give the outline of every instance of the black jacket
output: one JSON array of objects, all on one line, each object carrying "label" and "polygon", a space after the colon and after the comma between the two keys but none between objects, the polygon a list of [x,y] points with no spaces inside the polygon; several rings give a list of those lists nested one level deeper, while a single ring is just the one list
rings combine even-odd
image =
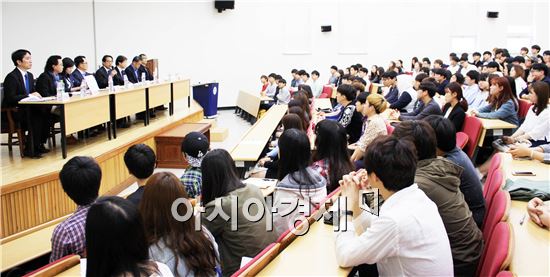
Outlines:
[{"label": "black jacket", "polygon": [[[2,100],[2,107],[15,107],[19,101],[27,97],[28,95],[25,88],[25,83],[21,74],[19,70],[16,67],[13,71],[6,75],[3,85],[4,87],[4,97]],[[30,82],[30,93],[35,92],[34,83],[34,78],[31,72],[27,72]]]},{"label": "black jacket", "polygon": [[134,67],[131,65],[125,69],[125,74],[127,75],[129,82],[134,83],[142,82],[141,81],[141,74],[138,68],[137,75],[137,77],[134,71]]},{"label": "black jacket", "polygon": [[102,89],[107,88],[108,86],[108,76],[112,69],[108,71],[102,65],[102,67],[98,69],[94,75],[99,88]]},{"label": "black jacket", "polygon": [[[457,104],[452,109],[448,117],[448,119],[452,122],[455,127],[456,132],[458,132],[462,131],[462,129],[465,117],[465,113],[464,109],[459,105],[461,104]],[[451,107],[450,105],[445,105],[443,108],[443,114],[444,116],[447,111],[447,109]]]},{"label": "black jacket", "polygon": [[113,84],[116,86],[120,86],[124,85],[124,78],[125,72],[124,70],[120,71],[118,67],[115,67],[115,69],[117,73],[113,78]]},{"label": "black jacket", "polygon": [[56,96],[56,92],[57,86],[54,75],[48,72],[45,72],[41,73],[36,82],[36,91],[39,92],[42,97],[55,96]]}]

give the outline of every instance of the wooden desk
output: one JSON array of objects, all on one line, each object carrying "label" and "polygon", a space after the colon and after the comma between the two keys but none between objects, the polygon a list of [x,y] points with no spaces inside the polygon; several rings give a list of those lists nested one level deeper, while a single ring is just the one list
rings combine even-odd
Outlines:
[{"label": "wooden desk", "polygon": [[204,134],[210,142],[210,131],[211,123],[186,123],[156,136],[155,137],[157,160],[157,167],[162,168],[187,168],[188,164],[181,151],[181,144],[186,135],[192,132],[199,132]]},{"label": "wooden desk", "polygon": [[188,79],[184,80],[176,80],[172,81],[171,85],[171,89],[172,101],[170,106],[171,112],[170,110],[170,114],[173,114],[175,107],[174,108],[174,103],[178,100],[186,99],[187,101],[187,107],[190,107],[191,103],[190,92],[191,91],[190,86],[190,81],[191,80]]},{"label": "wooden desk", "polygon": [[237,102],[237,107],[236,112],[242,116],[246,118],[251,118],[253,122],[257,118],[261,102],[268,102],[273,100],[272,98],[265,96],[260,96],[260,95],[247,92],[241,90],[238,95]]},{"label": "wooden desk", "polygon": [[76,277],[81,276],[81,270],[80,263],[75,266],[57,275],[57,277]]},{"label": "wooden desk", "polygon": [[314,108],[315,113],[317,110],[330,109],[332,108],[332,104],[330,99],[328,98],[316,98],[313,100]]},{"label": "wooden desk", "polygon": [[491,119],[479,118],[482,123],[483,128],[478,145],[479,147],[483,146],[484,140],[486,136],[494,136],[511,135],[512,131],[518,126],[498,119]]},{"label": "wooden desk", "polygon": [[342,268],[338,266],[335,254],[335,234],[332,226],[324,224],[322,221],[312,223],[307,234],[297,238],[260,272],[257,276],[283,276],[287,275],[298,276],[347,276],[352,268]]},{"label": "wooden desk", "polygon": [[[518,276],[550,276],[550,268],[549,264],[550,258],[550,231],[537,225],[530,220],[526,210],[527,202],[517,201],[512,201],[508,222],[513,226],[514,246],[510,268],[511,271]],[[550,166],[537,161],[517,160],[512,160],[511,154],[501,154],[503,157],[503,168],[507,178],[512,180],[521,179],[543,180],[550,181]],[[537,176],[524,177],[526,176],[512,176],[511,171],[533,171]],[[523,224],[519,223],[524,219]]]},{"label": "wooden desk", "polygon": [[240,143],[231,151],[231,155],[236,163],[236,166],[240,168],[250,165],[252,165],[258,160],[261,153],[267,143],[273,132],[279,124],[280,121],[285,114],[288,108],[286,105],[274,105],[267,111],[265,115],[252,126],[243,136]]},{"label": "wooden desk", "polygon": [[[103,91],[93,95],[89,95],[82,97],[77,95],[65,100],[57,100],[42,102],[18,102],[28,109],[42,105],[54,105],[59,107],[60,113],[61,145],[63,158],[66,158],[67,154],[66,135],[90,128],[104,123],[108,123],[109,137],[110,138],[111,111],[110,110],[110,92]],[[30,116],[27,120],[30,127]],[[32,136],[30,136],[32,146]]]},{"label": "wooden desk", "polygon": [[371,93],[377,94],[379,89],[380,88],[385,86],[383,84],[375,83],[371,83],[371,87],[370,92]]},{"label": "wooden desk", "polygon": [[146,89],[146,94],[148,98],[148,109],[151,109],[155,107],[163,105],[167,103],[171,103],[173,98],[170,83],[162,83],[160,84],[152,85]]}]

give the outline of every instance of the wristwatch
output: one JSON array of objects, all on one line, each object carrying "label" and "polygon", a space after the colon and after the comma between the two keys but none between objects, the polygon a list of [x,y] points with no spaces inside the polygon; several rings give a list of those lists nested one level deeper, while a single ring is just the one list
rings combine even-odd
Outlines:
[{"label": "wristwatch", "polygon": [[353,216],[353,211],[349,210],[343,210],[345,211],[341,211],[341,216]]}]

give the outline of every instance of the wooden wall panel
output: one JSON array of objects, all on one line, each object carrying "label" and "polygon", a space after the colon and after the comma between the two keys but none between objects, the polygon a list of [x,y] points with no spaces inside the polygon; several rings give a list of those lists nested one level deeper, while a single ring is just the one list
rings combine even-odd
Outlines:
[{"label": "wooden wall panel", "polygon": [[[67,215],[76,210],[76,206],[64,192],[58,178],[59,171],[46,176],[23,182],[18,188],[11,188],[2,191],[0,198],[1,216],[0,238],[5,238]],[[146,144],[156,150],[154,136],[183,123],[191,123],[200,121],[203,117],[202,109],[165,127],[157,130],[128,144],[95,158],[102,171],[102,182],[100,188],[100,195],[111,195],[116,194],[135,180],[128,172],[124,163],[124,154],[131,145],[138,143]]]}]

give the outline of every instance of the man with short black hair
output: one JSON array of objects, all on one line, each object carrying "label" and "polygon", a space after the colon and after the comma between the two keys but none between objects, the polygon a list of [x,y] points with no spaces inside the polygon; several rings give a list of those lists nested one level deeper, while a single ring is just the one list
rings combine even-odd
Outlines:
[{"label": "man with short black hair", "polygon": [[476,170],[469,157],[460,148],[456,146],[456,131],[452,122],[448,119],[441,116],[432,115],[423,119],[432,127],[435,132],[437,143],[437,156],[441,156],[464,168],[463,174],[460,175],[460,189],[477,225],[481,230],[485,213],[485,200],[483,196],[483,192],[482,185]]},{"label": "man with short black hair", "polygon": [[124,55],[119,55],[116,59],[115,65],[116,65],[115,69],[116,73],[113,78],[114,85],[116,86],[120,86],[124,85],[124,77],[125,73],[124,69],[126,68],[127,64],[127,59]]},{"label": "man with short black hair", "polygon": [[445,95],[445,88],[449,83],[448,79],[447,78],[447,70],[441,69],[433,69],[432,71],[434,74],[433,78],[434,77],[437,83],[437,92],[441,95]]},{"label": "man with short black hair", "polygon": [[137,56],[133,57],[132,62],[129,66],[125,68],[125,74],[128,78],[129,82],[133,83],[133,84],[137,83],[142,82],[141,77],[141,75],[139,69],[141,66],[141,61],[139,57],[140,56]]},{"label": "man with short black hair", "polygon": [[419,120],[433,114],[438,115],[442,115],[441,109],[439,105],[433,98],[436,93],[436,87],[434,83],[428,80],[421,81],[421,83],[417,91],[417,97],[419,104],[412,112],[402,114],[398,111],[391,111],[391,118],[401,120],[399,121]]},{"label": "man with short black hair", "polygon": [[95,74],[95,76],[99,89],[103,89],[108,87],[108,83],[109,75],[113,80],[113,84],[114,86],[114,77],[117,73],[117,71],[113,69],[112,65],[113,61],[113,57],[109,55],[104,55],[102,59],[102,67],[97,70]]},{"label": "man with short black hair", "polygon": [[296,69],[292,69],[291,72],[292,78],[290,86],[294,88],[297,88],[300,83],[300,77],[298,73],[299,71]]},{"label": "man with short black hair", "polygon": [[486,73],[491,74],[495,74],[501,77],[503,76],[502,72],[498,69],[500,69],[500,65],[497,62],[493,61],[491,62],[490,62],[486,65],[487,71]]},{"label": "man with short black hair", "polygon": [[483,237],[473,218],[468,206],[460,189],[460,175],[464,172],[461,167],[444,158],[436,157],[436,149],[437,143],[435,132],[427,122],[422,120],[402,122],[396,126],[392,135],[399,139],[408,140],[414,143],[416,147],[418,162],[415,177],[415,182],[437,206],[440,215],[445,226],[450,243],[453,258],[454,276],[474,276],[477,269],[478,263],[483,251]]},{"label": "man with short black hair", "polygon": [[350,85],[343,84],[337,88],[336,99],[337,103],[341,105],[343,109],[339,116],[338,121],[341,125],[345,128],[348,135],[348,143],[350,144],[354,143],[358,141],[360,137],[362,129],[362,119],[363,117],[361,113],[357,111],[356,106],[356,101],[355,101],[357,93],[354,87]]},{"label": "man with short black hair", "polygon": [[532,59],[533,59],[535,63],[541,63],[543,61],[543,57],[539,54],[541,50],[541,47],[538,45],[534,45],[532,46],[531,47],[531,53]]},{"label": "man with short black hair", "polygon": [[139,58],[140,62],[139,73],[141,77],[142,73],[145,73],[145,80],[141,80],[143,81],[147,80],[148,81],[154,80],[154,75],[153,77],[154,71],[153,73],[148,70],[146,66],[147,66],[147,63],[148,59],[146,55],[147,54],[139,54]]},{"label": "man with short black hair", "polygon": [[460,70],[459,59],[457,56],[451,56],[450,59],[450,65],[446,68],[452,73],[450,74],[454,74]]},{"label": "man with short black hair", "polygon": [[332,84],[336,86],[338,82],[338,70],[337,66],[334,65],[330,67],[330,73],[331,75],[329,79],[329,84]]},{"label": "man with short black hair", "polygon": [[[388,136],[382,136],[375,139],[368,147],[364,158],[366,170],[351,173],[343,177],[341,182],[342,196],[347,200],[345,209],[338,218],[340,226],[335,243],[337,263],[343,267],[358,266],[359,276],[430,276],[453,276],[452,254],[448,237],[436,204],[414,182],[417,164],[415,150],[411,142]],[[370,211],[363,211],[360,207],[360,189],[366,189],[369,185],[385,200],[384,205],[379,208],[378,216],[374,216]]]},{"label": "man with short black hair", "polygon": [[480,93],[480,89],[478,84],[480,75],[477,71],[470,71],[466,73],[464,82],[463,95],[469,106],[467,107],[477,109],[481,106],[479,105],[484,105],[485,101],[480,101],[479,97]]},{"label": "man with short black hair", "polygon": [[522,47],[520,51],[520,55],[523,57],[524,57],[528,56],[529,50],[527,47]]},{"label": "man with short black hair", "polygon": [[354,77],[357,76],[358,71],[359,67],[357,65],[354,65],[350,66],[350,72],[349,70],[350,75]]},{"label": "man with short black hair", "polygon": [[87,214],[90,207],[98,197],[102,174],[100,167],[92,157],[77,156],[70,159],[63,167],[59,174],[59,180],[64,191],[77,206],[76,211],[56,227],[53,232],[51,240],[52,250],[50,257],[50,263],[71,254],[76,254],[81,256],[85,256],[86,243],[85,236],[85,226]]},{"label": "man with short black hair", "polygon": [[[550,82],[549,69],[545,64],[541,63],[537,63],[532,65],[529,75],[527,79],[529,85],[534,82],[538,81],[542,81],[546,83],[550,86]],[[523,98],[524,99],[529,99],[529,95],[528,97],[529,91],[528,92],[529,86],[527,86],[527,87],[523,89],[519,95],[519,97]]]},{"label": "man with short black hair", "polygon": [[381,75],[382,83],[384,87],[388,87],[389,89],[386,95],[384,95],[384,96],[390,105],[391,104],[395,103],[398,99],[397,78],[397,73],[394,71],[389,71],[385,72]]},{"label": "man with short black hair", "polygon": [[144,144],[137,144],[130,147],[126,152],[124,156],[124,161],[129,173],[137,179],[138,189],[126,198],[138,207],[144,192],[144,187],[148,179],[153,173],[156,166],[156,156],[152,149],[148,145]]},{"label": "man with short black hair", "polygon": [[358,77],[362,78],[364,80],[364,84],[366,88],[366,90],[368,90],[370,86],[370,81],[368,75],[368,69],[364,67],[360,67],[358,73]]},{"label": "man with short black hair", "polygon": [[311,73],[311,80],[310,85],[312,92],[314,98],[318,98],[321,94],[323,89],[323,85],[319,79],[320,74],[317,70],[313,70]]},{"label": "man with short black hair", "polygon": [[290,93],[287,87],[286,86],[286,80],[281,78],[278,82],[276,92],[274,96],[274,100],[275,100],[277,104],[287,104],[290,102],[291,98]]},{"label": "man with short black hair", "polygon": [[478,68],[480,68],[483,64],[484,63],[480,60],[481,58],[481,54],[478,52],[474,52],[472,55],[473,59],[473,63],[472,64]]},{"label": "man with short black hair", "polygon": [[472,70],[477,71],[477,67],[476,66],[469,63],[467,58],[461,58],[460,61],[461,70],[459,71],[464,77],[466,74],[466,73]]},{"label": "man with short black hair", "polygon": [[550,67],[550,50],[545,50],[543,53],[543,63],[546,64],[547,67]]},{"label": "man with short black hair", "polygon": [[483,58],[482,63],[483,61],[483,66],[485,66],[490,62],[492,61],[492,53],[489,51],[485,51],[483,54]]},{"label": "man with short black hair", "polygon": [[87,60],[85,56],[79,56],[75,57],[74,61],[76,68],[71,75],[71,80],[73,84],[74,87],[80,87],[85,77],[85,76],[92,75],[92,74],[87,72],[88,68],[88,64]]}]

